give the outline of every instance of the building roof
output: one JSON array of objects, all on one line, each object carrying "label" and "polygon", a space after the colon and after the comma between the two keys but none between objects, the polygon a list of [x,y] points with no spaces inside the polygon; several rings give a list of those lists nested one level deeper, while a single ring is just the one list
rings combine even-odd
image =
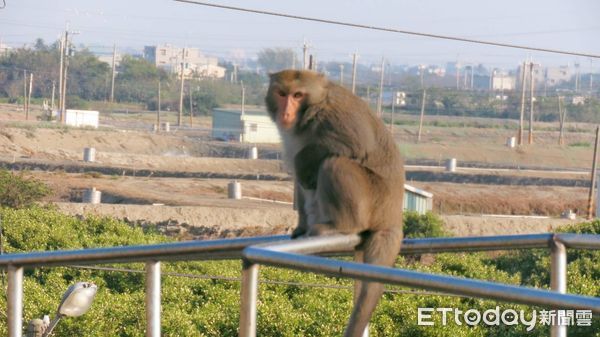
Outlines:
[{"label": "building roof", "polygon": [[[260,109],[245,109],[244,114],[248,115],[259,116],[269,116],[266,110]],[[213,111],[223,112],[227,113],[236,114],[241,114],[241,110],[239,109],[214,108]]]},{"label": "building roof", "polygon": [[433,194],[417,188],[407,184],[404,184],[404,186],[405,190],[417,194],[426,198],[432,198],[433,196]]}]

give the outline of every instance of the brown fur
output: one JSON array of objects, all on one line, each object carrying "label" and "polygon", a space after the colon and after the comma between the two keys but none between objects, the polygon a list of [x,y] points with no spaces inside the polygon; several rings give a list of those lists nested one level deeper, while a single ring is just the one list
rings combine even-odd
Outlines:
[{"label": "brown fur", "polygon": [[[320,235],[332,233],[361,234],[366,237],[360,248],[365,263],[389,266],[394,265],[402,240],[402,218],[404,183],[403,163],[395,143],[380,119],[373,114],[364,101],[344,88],[329,81],[322,75],[308,71],[287,70],[272,75],[266,102],[269,113],[278,126],[283,139],[288,165],[293,169],[300,191],[298,201],[299,222],[291,237]],[[383,284],[368,282],[357,282],[360,290],[344,336],[361,337],[383,291]],[[295,123],[290,127],[280,121],[291,117]]]}]

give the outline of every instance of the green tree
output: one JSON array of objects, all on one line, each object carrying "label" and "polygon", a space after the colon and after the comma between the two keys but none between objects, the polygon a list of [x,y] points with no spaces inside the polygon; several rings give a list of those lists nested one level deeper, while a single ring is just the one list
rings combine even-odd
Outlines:
[{"label": "green tree", "polygon": [[298,66],[298,61],[297,57],[295,53],[292,49],[288,48],[267,48],[262,50],[258,54],[258,62],[261,67],[267,72],[274,72],[293,67],[294,62]]},{"label": "green tree", "polygon": [[3,169],[0,172],[0,205],[2,206],[14,208],[21,208],[31,206],[33,203],[50,194],[51,191],[44,183],[32,178],[27,178],[22,173],[18,175]]}]

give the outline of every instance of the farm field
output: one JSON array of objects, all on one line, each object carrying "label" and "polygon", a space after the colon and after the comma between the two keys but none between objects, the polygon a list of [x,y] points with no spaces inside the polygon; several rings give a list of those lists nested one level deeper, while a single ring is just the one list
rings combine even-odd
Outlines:
[{"label": "farm field", "polygon": [[[293,186],[280,158],[279,145],[258,145],[260,160],[246,160],[249,145],[214,141],[209,138],[211,122],[209,117],[196,118],[194,127],[174,128],[168,133],[155,133],[150,130],[155,117],[153,112],[104,113],[98,130],[69,128],[47,122],[25,121],[17,106],[0,105],[0,164],[11,169],[25,168],[28,173],[47,183],[55,191],[47,201],[59,203],[59,207],[69,213],[84,213],[95,207],[79,205],[83,189],[94,187],[103,192],[103,202],[111,205],[97,207],[100,213],[124,218],[159,222],[169,220],[205,228],[223,226],[225,230],[241,226],[260,227],[261,233],[272,226],[273,232],[287,231],[295,222],[295,215],[291,208]],[[415,142],[417,126],[413,125],[414,116],[401,115],[394,129],[394,135],[407,162],[407,183],[434,194],[434,211],[445,217],[449,229],[456,235],[496,234],[494,227],[502,228],[501,233],[542,232],[569,221],[556,219],[565,209],[573,209],[583,216],[587,206],[587,183],[593,148],[593,129],[585,124],[569,124],[564,147],[556,145],[557,133],[555,124],[539,123],[534,144],[511,149],[505,145],[507,138],[516,134],[515,121],[474,118],[429,116],[425,124],[423,137],[420,143]],[[245,200],[227,200],[227,184],[233,179],[240,179]],[[197,207],[196,216],[181,216],[151,204],[162,204],[166,207]],[[545,223],[541,219],[481,217],[482,214],[550,216],[545,227],[534,223]],[[83,163],[82,156],[84,147],[94,147],[97,151],[95,163]],[[445,173],[443,167],[448,158],[457,158],[459,168],[455,174]],[[230,209],[241,212],[240,219],[219,221]],[[145,211],[127,213],[121,209],[127,205],[150,208]],[[457,219],[464,219],[469,225],[460,226]],[[165,119],[174,121],[174,115],[165,115]]]}]

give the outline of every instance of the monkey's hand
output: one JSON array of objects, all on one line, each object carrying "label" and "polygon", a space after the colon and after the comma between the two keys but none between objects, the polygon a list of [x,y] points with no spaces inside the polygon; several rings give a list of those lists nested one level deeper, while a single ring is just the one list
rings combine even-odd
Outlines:
[{"label": "monkey's hand", "polygon": [[330,154],[328,150],[323,146],[315,144],[309,144],[296,154],[294,161],[297,178],[303,188],[311,190],[315,190],[317,185],[318,170],[322,163]]}]

